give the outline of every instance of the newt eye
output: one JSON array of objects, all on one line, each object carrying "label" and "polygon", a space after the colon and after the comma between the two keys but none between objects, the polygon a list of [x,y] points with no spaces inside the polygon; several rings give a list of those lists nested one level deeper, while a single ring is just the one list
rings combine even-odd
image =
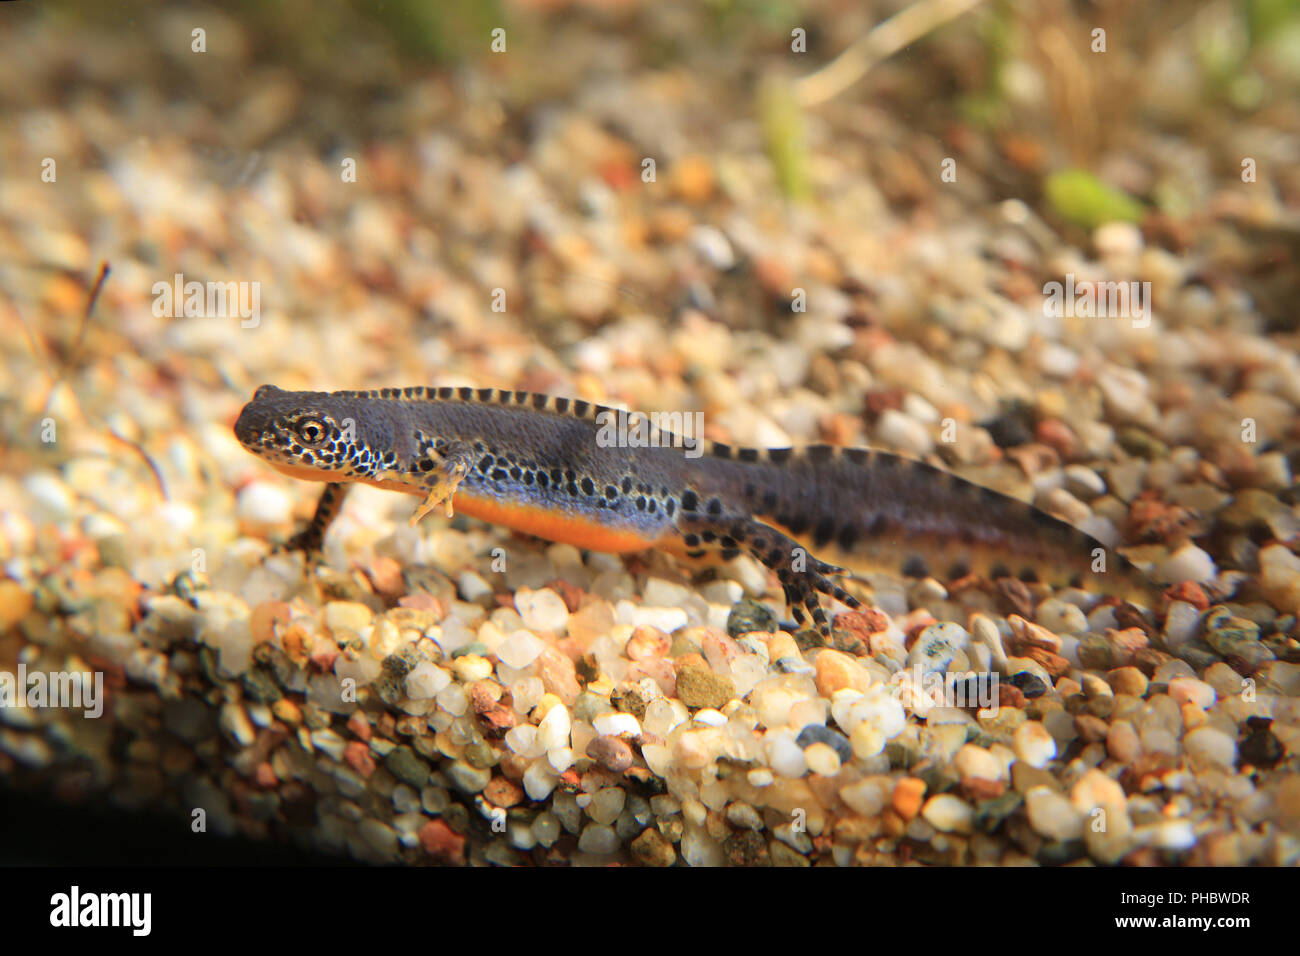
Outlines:
[{"label": "newt eye", "polygon": [[326,430],[324,423],[318,419],[306,419],[295,425],[295,431],[304,444],[310,446],[315,446],[321,443],[325,438]]}]

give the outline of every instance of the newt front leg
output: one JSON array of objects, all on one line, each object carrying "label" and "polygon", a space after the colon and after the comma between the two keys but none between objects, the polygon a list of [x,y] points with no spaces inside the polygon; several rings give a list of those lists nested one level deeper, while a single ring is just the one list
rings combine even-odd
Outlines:
[{"label": "newt front leg", "polygon": [[470,445],[462,442],[445,442],[426,450],[426,455],[416,463],[416,471],[420,476],[418,483],[428,494],[409,519],[409,523],[412,527],[440,504],[444,505],[447,518],[454,517],[453,495],[473,466],[474,456]]}]

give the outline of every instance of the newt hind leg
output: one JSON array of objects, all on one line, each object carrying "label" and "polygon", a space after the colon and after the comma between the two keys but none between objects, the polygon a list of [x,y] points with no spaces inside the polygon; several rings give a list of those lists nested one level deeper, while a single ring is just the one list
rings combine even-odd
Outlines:
[{"label": "newt hind leg", "polygon": [[820,633],[829,637],[830,626],[818,595],[830,597],[856,610],[861,607],[860,602],[830,579],[834,576],[846,574],[845,570],[817,559],[793,539],[772,527],[742,515],[709,515],[697,512],[679,512],[674,524],[682,535],[688,557],[699,557],[714,551],[727,560],[746,550],[768,568],[776,572],[796,623],[803,627],[810,616]]},{"label": "newt hind leg", "polygon": [[350,483],[328,483],[324,487],[311,520],[304,529],[291,537],[283,546],[283,551],[301,551],[311,554],[321,551],[325,533],[342,508],[343,501],[351,487]]}]

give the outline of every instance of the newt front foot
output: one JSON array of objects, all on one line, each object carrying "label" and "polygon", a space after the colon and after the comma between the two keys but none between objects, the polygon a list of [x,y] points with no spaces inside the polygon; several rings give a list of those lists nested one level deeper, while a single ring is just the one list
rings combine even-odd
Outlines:
[{"label": "newt front foot", "polygon": [[454,518],[453,495],[468,473],[473,464],[473,456],[469,447],[457,442],[448,444],[440,452],[430,448],[429,455],[431,459],[436,455],[439,459],[432,469],[425,472],[421,483],[428,489],[426,498],[417,508],[408,521],[412,527],[442,503],[447,518]]}]

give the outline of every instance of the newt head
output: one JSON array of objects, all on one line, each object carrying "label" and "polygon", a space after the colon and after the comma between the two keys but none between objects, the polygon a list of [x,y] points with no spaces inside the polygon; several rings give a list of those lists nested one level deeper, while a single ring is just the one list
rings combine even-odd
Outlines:
[{"label": "newt head", "polygon": [[268,384],[257,388],[251,401],[244,406],[234,426],[235,437],[247,450],[286,474],[308,480],[335,481],[365,476],[375,469],[392,465],[373,453],[359,422],[357,408],[331,394],[322,392],[290,392]]}]

